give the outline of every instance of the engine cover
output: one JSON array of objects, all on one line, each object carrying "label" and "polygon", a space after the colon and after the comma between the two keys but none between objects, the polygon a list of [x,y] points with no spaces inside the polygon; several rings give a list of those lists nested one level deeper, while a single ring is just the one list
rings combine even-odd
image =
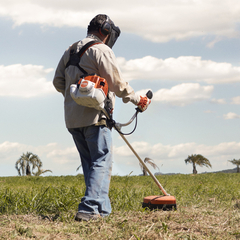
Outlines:
[{"label": "engine cover", "polygon": [[78,104],[87,107],[94,108],[98,110],[102,110],[104,107],[104,102],[107,96],[108,90],[108,86],[106,80],[96,75],[91,75],[80,79],[77,84],[72,84],[70,87],[70,94],[74,101]]}]

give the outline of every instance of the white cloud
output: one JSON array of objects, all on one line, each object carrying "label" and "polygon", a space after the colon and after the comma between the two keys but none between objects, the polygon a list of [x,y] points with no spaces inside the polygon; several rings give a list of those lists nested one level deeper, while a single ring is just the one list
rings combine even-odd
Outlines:
[{"label": "white cloud", "polygon": [[[116,1],[110,3],[106,0],[98,1],[91,0],[86,2],[74,0],[64,1],[51,0],[53,1],[39,0],[32,1],[24,0],[20,2],[18,0],[6,1],[0,0],[0,16],[10,17],[14,22],[15,25],[20,25],[26,23],[36,23],[55,26],[77,26],[85,28],[91,19],[98,13],[107,13],[121,29],[128,32],[135,33],[154,42],[165,42],[174,39],[179,40],[193,37],[214,35],[222,37],[239,37],[239,33],[237,29],[237,25],[240,21],[240,8],[238,0],[215,0],[211,1],[205,0],[173,0],[169,1],[161,0],[157,1],[153,0],[146,1],[140,0],[137,4],[132,0],[122,0],[121,3]],[[208,45],[213,46],[215,42],[219,41],[219,37]]]},{"label": "white cloud", "polygon": [[46,69],[42,66],[33,65],[29,64],[27,65],[17,64],[6,66],[0,65],[0,73],[1,77],[0,88],[0,96],[7,96],[22,97],[26,98],[33,97],[54,92],[54,88],[52,82],[46,81],[46,75],[54,70],[52,68]]},{"label": "white cloud", "polygon": [[209,99],[214,88],[213,86],[200,86],[200,84],[196,83],[184,83],[175,86],[170,89],[161,89],[154,93],[154,101],[171,104],[171,105],[182,106],[198,101]]},{"label": "white cloud", "polygon": [[[24,152],[32,152],[40,156],[43,154],[45,154],[57,149],[61,149],[60,148],[56,143],[52,143],[48,144],[45,146],[39,146],[37,147],[20,143],[16,142],[12,142],[6,141],[2,143],[0,143],[0,163],[5,163],[9,161],[16,161]],[[7,159],[8,161],[6,161],[6,157]]]},{"label": "white cloud", "polygon": [[[235,158],[239,158],[240,152],[240,142],[227,142],[214,145],[197,144],[193,142],[189,143],[182,143],[174,145],[164,145],[160,143],[157,143],[153,145],[143,141],[137,142],[130,143],[139,156],[150,157],[159,167],[163,164],[165,172],[186,172],[187,168],[185,165],[184,161],[190,154],[201,154],[209,159],[213,167],[213,171],[224,169],[226,168],[227,160]],[[72,175],[77,174],[76,169],[80,164],[79,156],[75,146],[71,147],[63,147],[55,143],[51,143],[43,146],[35,146],[27,145],[15,142],[7,142],[0,143],[0,162],[1,166],[0,171],[0,176],[5,176],[5,174],[3,166],[8,166],[8,171],[7,175],[17,175],[17,172],[15,168],[15,163],[20,156],[28,151],[38,155],[43,163],[43,168],[52,170],[54,175],[66,175],[70,174]],[[126,174],[132,170],[137,169],[139,172],[140,170],[138,161],[127,145],[122,146],[115,146],[113,151],[114,153],[114,166],[125,165],[122,174]],[[234,168],[231,164],[229,168]],[[115,172],[120,172],[117,168]]]},{"label": "white cloud", "polygon": [[154,149],[153,154],[163,156],[162,153],[163,152],[161,149],[165,149],[165,155],[167,152],[167,157],[174,158],[184,157],[193,154],[201,154],[208,157],[209,158],[215,156],[220,156],[218,155],[225,156],[228,160],[228,157],[232,155],[236,155],[240,153],[240,143],[234,142],[224,142],[226,143],[221,143],[217,145],[212,146],[203,144],[189,143],[180,144],[172,146],[171,145],[165,146],[161,144],[159,144],[155,145],[153,149]]},{"label": "white cloud", "polygon": [[[202,86],[201,87],[199,83],[184,83],[174,86],[170,89],[164,89],[166,88],[161,89],[156,92],[153,93],[154,99],[153,97],[153,101],[159,102],[161,103],[165,103],[176,106],[184,106],[192,103],[209,99],[214,88],[213,86]],[[147,93],[149,89],[143,89],[141,90],[136,93],[143,96]],[[222,100],[216,100],[217,102],[222,103]]]},{"label": "white cloud", "polygon": [[213,48],[216,43],[220,42],[223,38],[218,36],[217,36],[214,40],[208,43],[207,46],[209,48]]},{"label": "white cloud", "polygon": [[[193,142],[191,143],[183,143],[175,145],[164,145],[159,143],[152,145],[146,142],[134,142],[130,145],[141,155],[146,155],[147,157],[151,157],[155,159],[164,159],[162,160],[182,158],[184,159],[188,157],[188,155],[195,154],[201,154],[207,157],[222,156],[226,157],[227,160],[232,155],[240,155],[240,142],[227,142],[212,146],[203,144],[197,144]],[[114,153],[119,156],[129,157],[133,154],[130,149],[126,146],[114,147]],[[135,146],[144,146],[143,148],[139,147],[139,149]]]},{"label": "white cloud", "polygon": [[231,104],[235,104],[239,105],[240,103],[240,96],[239,96],[232,98],[232,100]]},{"label": "white cloud", "polygon": [[76,160],[76,159],[80,157],[78,157],[78,153],[76,147],[70,147],[63,149],[55,148],[47,154],[47,156],[49,159],[53,159],[53,161],[57,164],[66,164]]},{"label": "white cloud", "polygon": [[123,73],[124,78],[128,81],[135,79],[162,80],[171,80],[178,81],[191,82],[195,81],[197,82],[202,81],[210,84],[225,83],[236,82],[240,82],[240,67],[234,67],[229,63],[219,63],[209,60],[202,60],[201,57],[189,56],[183,56],[176,58],[159,59],[151,56],[147,56],[140,59],[136,59],[127,61],[123,58],[118,58],[118,62],[121,69]]},{"label": "white cloud", "polygon": [[212,104],[213,103],[220,104],[226,104],[226,100],[224,99],[216,99],[215,98],[211,99]]},{"label": "white cloud", "polygon": [[[124,79],[128,81],[135,79],[154,80],[168,80],[190,82],[200,82],[200,81],[212,84],[236,82],[240,82],[240,67],[234,67],[228,63],[219,63],[208,60],[202,60],[201,57],[185,56],[174,58],[169,58],[164,60],[149,56],[147,56],[140,59],[136,59],[127,61],[123,58],[118,58],[119,65],[123,73]],[[0,65],[1,82],[0,83],[0,96],[9,96],[32,97],[55,92],[54,88],[51,81],[47,81],[46,76],[55,69],[52,68],[46,69],[42,66],[27,64],[29,65],[16,64],[7,66]],[[174,87],[171,92],[181,87],[181,90],[187,91],[190,97],[196,99],[205,99],[209,97],[209,95],[205,95],[210,90],[211,86],[207,87],[202,87],[190,83],[188,84],[178,85],[178,87]],[[204,93],[204,95],[192,97],[187,88],[193,88]],[[223,99],[212,99],[212,102],[223,104],[226,101]],[[234,104],[240,101],[238,97],[232,99]],[[185,93],[179,92],[176,96],[176,98]],[[170,94],[169,89],[167,94]]]},{"label": "white cloud", "polygon": [[[31,1],[24,0],[20,2],[16,0],[17,1],[11,1],[5,2],[1,1],[0,6],[0,15],[4,16],[11,17],[14,22],[14,25],[17,26],[28,23],[32,24],[36,24],[49,25],[57,27],[66,26],[79,26],[83,27],[83,22],[86,23],[90,18],[90,13],[82,11],[77,11],[73,8],[69,8],[69,1],[64,4],[59,4],[59,1],[50,1],[56,3],[53,5],[48,1]],[[77,4],[77,1],[71,1],[74,3],[71,5]]]},{"label": "white cloud", "polygon": [[237,114],[232,112],[228,112],[230,113],[224,114],[224,119],[228,119],[226,120],[231,119],[239,119],[240,117],[240,115]]},{"label": "white cloud", "polygon": [[[160,172],[186,173],[188,168],[188,172],[193,170],[191,166],[186,166],[184,161],[189,155],[194,154],[200,154],[209,159],[212,165],[212,169],[203,168],[197,167],[199,172],[204,171],[217,171],[231,168],[235,167],[232,165],[228,165],[227,161],[236,158],[240,155],[240,142],[229,142],[221,143],[216,145],[212,145],[198,144],[193,142],[191,143],[183,143],[175,145],[164,145],[159,143],[152,145],[146,142],[141,142],[141,145],[145,145],[144,150],[141,151],[140,156],[144,156],[142,160],[146,157],[150,157],[160,168]],[[117,164],[123,164],[128,167],[129,172],[134,169],[134,173],[135,175],[137,170],[140,174],[140,169],[138,163],[138,161],[131,151],[129,150],[127,146],[123,146],[119,147],[114,148],[115,159],[117,159]],[[137,141],[131,144],[133,147],[139,144]]]},{"label": "white cloud", "polygon": [[[77,151],[75,147],[68,147],[64,148],[56,143],[50,143],[46,145],[40,146],[35,146],[29,145],[13,142],[6,141],[0,144],[0,166],[1,164],[0,172],[0,176],[13,175],[17,175],[17,172],[15,168],[15,163],[23,153],[30,152],[37,154],[43,163],[43,169],[49,169],[53,171],[52,175],[60,175],[77,174],[76,169],[80,164],[80,159]],[[6,166],[7,174],[4,170],[3,166]]]},{"label": "white cloud", "polygon": [[6,160],[6,158],[9,159],[9,155],[12,155],[16,153],[16,152],[20,152],[24,149],[24,145],[14,142],[9,142],[7,141],[0,144],[0,159],[1,159],[0,161],[4,159]]},{"label": "white cloud", "polygon": [[[134,149],[137,153],[142,154],[146,152],[148,152],[149,148],[150,148],[148,143],[143,141],[141,142],[135,142],[131,144]],[[125,146],[117,147],[113,147],[113,150],[115,154],[122,156],[127,156],[131,155],[131,151],[130,151],[128,146],[127,145]]]}]

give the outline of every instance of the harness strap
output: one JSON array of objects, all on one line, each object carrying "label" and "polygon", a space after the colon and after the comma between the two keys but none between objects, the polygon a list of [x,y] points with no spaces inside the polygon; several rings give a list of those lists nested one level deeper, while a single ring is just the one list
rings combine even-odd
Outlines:
[{"label": "harness strap", "polygon": [[101,42],[95,41],[91,41],[86,44],[81,48],[79,52],[76,53],[76,49],[79,42],[80,41],[78,41],[71,46],[70,51],[70,56],[69,60],[66,65],[65,68],[65,70],[68,66],[72,65],[78,67],[80,71],[81,71],[85,74],[87,74],[87,72],[79,65],[81,60],[81,58],[87,49],[94,45],[103,43]]}]

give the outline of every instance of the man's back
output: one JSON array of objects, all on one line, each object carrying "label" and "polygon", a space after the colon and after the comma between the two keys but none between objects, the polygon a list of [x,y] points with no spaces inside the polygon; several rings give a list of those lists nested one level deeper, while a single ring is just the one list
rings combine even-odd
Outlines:
[{"label": "man's back", "polygon": [[[109,89],[109,96],[112,101],[114,106],[115,99],[115,95],[120,96],[124,99],[125,97],[125,102],[132,100],[137,104],[138,99],[135,100],[135,95],[133,90],[126,82],[122,80],[121,76],[114,53],[107,45],[103,44],[96,44],[89,48],[81,57],[80,66],[89,74],[95,73],[103,78],[105,78],[108,83]],[[67,128],[71,128],[82,127],[92,125],[97,123],[101,112],[92,108],[90,109],[77,104],[73,100],[70,95],[70,86],[78,81],[80,77],[83,73],[77,67],[69,65],[65,70],[65,68],[69,60],[70,54],[70,48],[66,50],[57,68],[54,79],[53,83],[57,90],[63,93],[65,97],[64,103],[65,111],[65,120]],[[77,48],[77,52],[86,44],[94,39],[100,41],[95,35],[90,35],[78,43]]]}]

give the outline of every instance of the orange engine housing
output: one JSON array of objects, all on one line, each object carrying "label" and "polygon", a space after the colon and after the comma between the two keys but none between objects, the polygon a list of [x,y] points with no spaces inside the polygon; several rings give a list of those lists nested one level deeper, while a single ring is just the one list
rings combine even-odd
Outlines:
[{"label": "orange engine housing", "polygon": [[101,76],[93,75],[89,75],[87,76],[79,79],[78,84],[80,85],[82,80],[84,80],[82,79],[90,81],[96,84],[95,85],[95,86],[93,87],[98,88],[102,89],[106,96],[107,96],[108,92],[108,85],[106,79],[99,77]]}]

